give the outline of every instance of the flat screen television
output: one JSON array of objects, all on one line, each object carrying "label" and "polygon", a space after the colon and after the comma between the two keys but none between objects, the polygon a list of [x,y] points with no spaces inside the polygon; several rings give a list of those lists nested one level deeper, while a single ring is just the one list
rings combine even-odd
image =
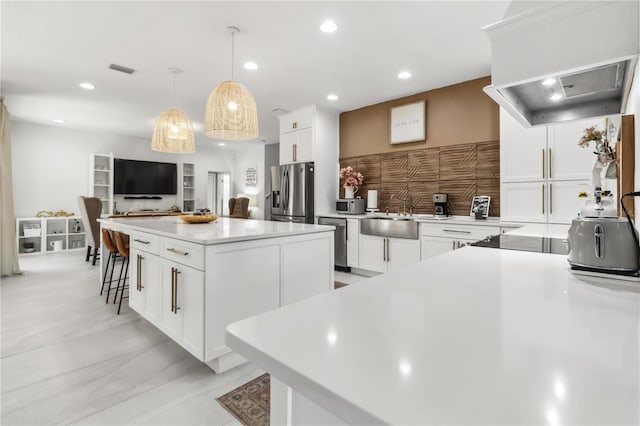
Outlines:
[{"label": "flat screen television", "polygon": [[177,194],[177,165],[174,163],[168,163],[120,159],[115,158],[114,161],[114,194],[135,195],[172,195]]}]

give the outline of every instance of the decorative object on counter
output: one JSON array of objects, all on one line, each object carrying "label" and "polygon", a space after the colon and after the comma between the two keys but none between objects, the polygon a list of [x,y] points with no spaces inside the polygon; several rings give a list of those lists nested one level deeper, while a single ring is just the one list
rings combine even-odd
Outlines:
[{"label": "decorative object on counter", "polygon": [[378,209],[378,191],[376,190],[368,190],[367,193],[367,210],[373,211],[377,211]]},{"label": "decorative object on counter", "polygon": [[[174,109],[170,109],[161,113],[156,120],[151,143],[151,149],[155,151],[170,153],[191,153],[195,152],[195,143],[193,127],[191,122],[185,113]],[[173,74],[173,102],[176,103],[175,89],[176,75],[182,71],[176,68],[170,68],[169,72]]]},{"label": "decorative object on counter", "polygon": [[475,216],[476,219],[487,219],[489,212],[489,206],[491,198],[490,196],[474,196],[472,202],[470,216]]},{"label": "decorative object on counter", "polygon": [[[597,129],[598,125],[594,125],[585,129],[581,138],[577,144],[582,148],[589,148],[591,140],[595,142],[595,149],[594,154],[596,154],[599,162],[604,166],[606,166],[615,161],[615,154],[612,148],[610,147],[608,138],[606,136],[606,131],[600,131]],[[606,120],[608,126],[608,117]]]},{"label": "decorative object on counter", "polygon": [[207,223],[217,220],[218,216],[214,214],[197,214],[193,213],[195,214],[179,215],[180,219],[186,223],[192,224],[201,223]]},{"label": "decorative object on counter", "polygon": [[343,186],[345,190],[345,198],[354,198],[355,193],[357,192],[360,185],[362,185],[364,178],[360,172],[357,172],[350,166],[340,169],[340,178],[344,180]]},{"label": "decorative object on counter", "polygon": [[225,140],[249,140],[258,138],[258,121],[256,103],[248,89],[234,80],[234,35],[240,31],[237,27],[230,26],[226,29],[231,35],[231,80],[222,82],[211,92],[206,105],[205,126],[205,133],[208,137]]},{"label": "decorative object on counter", "polygon": [[72,216],[76,213],[73,213],[67,212],[63,210],[60,210],[55,212],[51,211],[39,211],[36,215],[36,217],[67,217]]},{"label": "decorative object on counter", "polygon": [[266,373],[261,376],[221,396],[217,400],[222,406],[244,425],[257,426],[268,426],[270,423],[270,375]]},{"label": "decorative object on counter", "polygon": [[390,144],[407,143],[421,141],[425,140],[425,100],[397,107],[391,108],[390,113]]}]

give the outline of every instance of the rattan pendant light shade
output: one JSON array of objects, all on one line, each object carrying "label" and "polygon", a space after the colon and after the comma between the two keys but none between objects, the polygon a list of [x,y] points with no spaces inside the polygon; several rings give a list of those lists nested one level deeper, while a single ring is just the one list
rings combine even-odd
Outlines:
[{"label": "rattan pendant light shade", "polygon": [[212,138],[227,140],[246,140],[257,139],[259,133],[256,103],[253,96],[245,86],[233,80],[233,68],[234,54],[233,37],[239,30],[235,26],[226,28],[231,34],[231,81],[225,81],[219,84],[211,93],[207,101],[205,119],[205,135]]},{"label": "rattan pendant light shade", "polygon": [[161,113],[156,121],[152,138],[151,148],[155,151],[170,153],[191,153],[195,152],[195,144],[193,126],[187,115],[175,109],[171,109]]},{"label": "rattan pendant light shade", "polygon": [[[192,123],[185,113],[174,109],[170,109],[161,113],[156,120],[152,137],[151,146],[151,150],[168,153],[191,153],[195,152],[195,141]],[[176,75],[182,71],[176,68],[170,68],[169,72],[173,74],[173,97],[175,103],[175,85]]]},{"label": "rattan pendant light shade", "polygon": [[242,84],[232,81],[224,81],[213,90],[208,99],[205,120],[205,134],[213,138],[227,140],[245,140],[256,139],[258,135],[257,108],[253,96]]}]

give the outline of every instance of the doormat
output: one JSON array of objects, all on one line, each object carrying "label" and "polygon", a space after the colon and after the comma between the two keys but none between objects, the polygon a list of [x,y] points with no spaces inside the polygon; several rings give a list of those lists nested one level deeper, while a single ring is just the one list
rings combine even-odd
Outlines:
[{"label": "doormat", "polygon": [[238,420],[245,426],[269,426],[270,422],[270,375],[266,373],[257,378],[237,388],[218,398],[217,401]]},{"label": "doormat", "polygon": [[334,289],[338,289],[347,286],[348,284],[337,281],[334,281]]}]

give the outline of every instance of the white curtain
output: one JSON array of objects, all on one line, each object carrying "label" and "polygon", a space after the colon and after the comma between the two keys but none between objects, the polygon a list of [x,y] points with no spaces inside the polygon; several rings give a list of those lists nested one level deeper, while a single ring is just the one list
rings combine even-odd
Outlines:
[{"label": "white curtain", "polygon": [[3,276],[8,275],[19,274],[20,272],[17,249],[15,220],[12,185],[12,162],[10,128],[10,116],[5,105],[4,100],[0,98],[0,104],[1,108],[0,115],[0,274]]}]

